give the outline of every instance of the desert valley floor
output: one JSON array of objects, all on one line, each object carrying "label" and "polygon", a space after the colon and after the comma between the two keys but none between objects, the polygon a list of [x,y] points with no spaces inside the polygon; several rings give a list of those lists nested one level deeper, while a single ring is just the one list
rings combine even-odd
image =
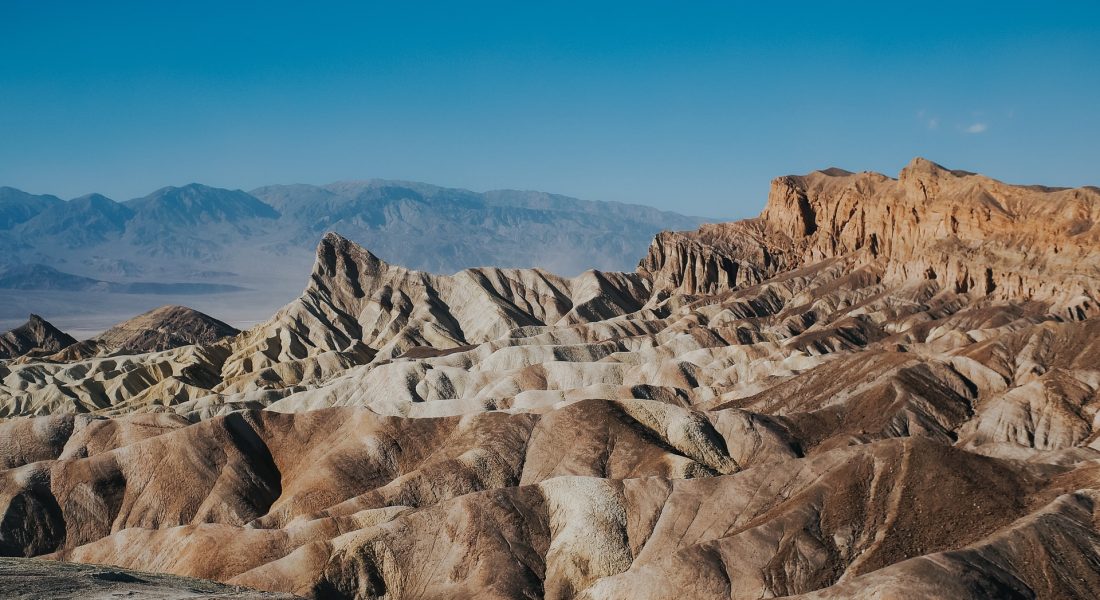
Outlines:
[{"label": "desert valley floor", "polygon": [[799,598],[1096,598],[1100,583],[1100,189],[1012,185],[916,159],[896,177],[831,169],[774,179],[765,210],[755,219],[658,234],[634,273],[589,272],[566,279],[541,270],[478,268],[445,277],[391,265],[339,235],[323,237],[306,290],[267,321],[244,332],[182,306],[154,311],[79,343],[38,316],[0,341],[0,556],[0,586],[26,597],[69,597],[80,583],[153,597],[720,599]]}]

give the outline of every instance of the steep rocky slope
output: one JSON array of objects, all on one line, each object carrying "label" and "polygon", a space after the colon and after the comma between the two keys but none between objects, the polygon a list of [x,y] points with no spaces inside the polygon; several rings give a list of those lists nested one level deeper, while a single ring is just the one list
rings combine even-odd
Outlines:
[{"label": "steep rocky slope", "polygon": [[637,274],[587,272],[570,280],[539,270],[482,268],[462,271],[452,276],[442,276],[389,265],[361,247],[331,232],[319,244],[314,270],[304,294],[273,317],[235,340],[234,351],[222,369],[228,383],[258,374],[268,383],[284,386],[289,380],[279,369],[328,356],[341,355],[343,368],[349,361],[362,362],[370,358],[392,358],[415,347],[456,348],[499,338],[520,327],[587,322],[606,319],[637,311],[649,293],[648,281]]},{"label": "steep rocky slope", "polygon": [[1100,292],[1100,191],[1013,186],[917,159],[896,178],[833,169],[777,180],[760,218],[658,235],[635,274],[589,272],[568,280],[539,270],[475,269],[444,277],[393,266],[338,235],[324,236],[305,293],[266,322],[232,338],[145,354],[58,361],[22,360],[0,366],[0,451],[0,553],[163,572],[321,598],[545,597],[550,598],[941,598],[1092,598],[1100,584],[1100,322],[1095,315]]},{"label": "steep rocky slope", "polygon": [[0,359],[16,358],[32,352],[43,353],[54,353],[75,344],[76,340],[36,314],[31,314],[27,323],[19,327],[0,335]]},{"label": "steep rocky slope", "polygon": [[95,338],[99,343],[113,351],[123,351],[131,353],[154,352],[182,346],[197,344],[210,344],[220,339],[236,335],[238,330],[212,317],[183,306],[164,306],[143,314],[113,327]]},{"label": "steep rocky slope", "polygon": [[1010,185],[972,173],[948,170],[925,159],[914,159],[896,179],[869,172],[855,174],[835,169],[773,180],[767,206],[758,219],[704,227],[696,232],[660,234],[640,267],[668,286],[688,294],[707,293],[760,281],[775,274],[839,257],[853,257],[857,264],[882,264],[884,281],[896,285],[921,279],[936,280],[938,288],[1006,301],[1046,300],[1073,319],[1096,312],[1096,294],[1100,271],[1100,188],[1059,189]]},{"label": "steep rocky slope", "polygon": [[212,344],[218,340],[236,335],[239,331],[226,323],[188,307],[169,305],[157,308],[115,325],[103,333],[65,349],[49,358],[60,361],[69,361],[101,355],[120,354],[139,354],[162,351],[185,346],[200,344]]}]

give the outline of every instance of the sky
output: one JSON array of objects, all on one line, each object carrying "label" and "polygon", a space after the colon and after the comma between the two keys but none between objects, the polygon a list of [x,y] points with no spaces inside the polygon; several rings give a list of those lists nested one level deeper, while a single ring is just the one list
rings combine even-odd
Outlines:
[{"label": "sky", "polygon": [[320,183],[377,177],[420,181],[480,191],[501,188],[536,189],[589,199],[634,202],[716,219],[754,216],[763,206],[772,177],[833,166],[895,174],[915,156],[1012,182],[1073,186],[1100,183],[1100,2],[957,3],[571,2],[147,2],[3,0],[0,4],[0,184],[69,198],[95,191],[123,201],[162,187],[196,182],[243,190],[274,183]]}]

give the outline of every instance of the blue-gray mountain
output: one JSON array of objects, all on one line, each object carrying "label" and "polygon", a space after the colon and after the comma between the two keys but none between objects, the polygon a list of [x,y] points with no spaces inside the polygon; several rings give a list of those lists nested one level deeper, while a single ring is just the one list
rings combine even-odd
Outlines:
[{"label": "blue-gray mountain", "polygon": [[[562,274],[576,274],[588,269],[632,270],[657,232],[669,229],[693,229],[705,220],[642,206],[582,200],[540,192],[501,190],[482,193],[410,182],[372,180],[324,185],[274,185],[247,192],[194,184],[160,189],[144,197],[119,203],[97,193],[66,201],[47,195],[34,195],[11,188],[0,188],[0,273],[0,298],[14,298],[0,304],[0,321],[26,319],[24,308],[7,289],[160,295],[138,306],[133,298],[121,299],[129,312],[172,302],[198,303],[193,297],[174,299],[165,295],[202,293],[201,283],[217,294],[244,287],[261,295],[240,302],[257,306],[256,313],[234,314],[239,319],[259,318],[298,293],[303,275],[309,270],[318,238],[332,230],[360,243],[384,259],[419,270],[446,273],[477,266],[540,267]],[[88,303],[75,293],[72,299],[50,295],[51,317],[90,310]]]}]

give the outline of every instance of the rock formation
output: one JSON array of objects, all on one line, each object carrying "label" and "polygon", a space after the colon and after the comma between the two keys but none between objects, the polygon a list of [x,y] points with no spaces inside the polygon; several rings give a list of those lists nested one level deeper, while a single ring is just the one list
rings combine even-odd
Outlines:
[{"label": "rock formation", "polygon": [[603,320],[638,311],[649,292],[648,280],[636,274],[587,272],[571,280],[538,270],[482,268],[465,270],[448,277],[391,266],[361,247],[331,232],[320,241],[311,280],[303,295],[266,322],[245,333],[234,344],[234,352],[222,370],[228,383],[260,372],[267,382],[282,385],[299,382],[296,374],[289,382],[277,369],[334,354],[342,355],[341,367],[374,358],[393,358],[417,346],[447,349],[498,339],[516,328]]},{"label": "rock formation", "polygon": [[306,291],[268,321],[232,337],[146,353],[9,362],[0,369],[0,534],[0,553],[173,574],[316,598],[884,598],[1092,598],[1100,585],[1100,332],[1100,190],[1014,186],[916,159],[896,178],[834,169],[774,180],[766,209],[757,219],[658,235],[634,274],[590,272],[567,279],[538,270],[474,269],[443,277],[390,265],[341,236],[325,235]]},{"label": "rock formation", "polygon": [[212,344],[220,339],[236,335],[239,331],[226,323],[187,307],[169,305],[160,307],[118,324],[95,337],[80,343],[52,357],[57,360],[67,361],[107,354],[138,354],[161,351],[195,344]]},{"label": "rock formation", "polygon": [[113,351],[124,351],[130,353],[156,352],[187,345],[200,344],[211,344],[222,338],[236,335],[238,330],[214,318],[189,308],[181,306],[164,306],[138,316],[115,326],[96,337],[97,342]]},{"label": "rock formation", "polygon": [[0,335],[0,359],[16,358],[33,352],[39,354],[46,354],[58,352],[76,343],[76,340],[36,314],[31,314],[27,323],[17,328]]},{"label": "rock formation", "polygon": [[774,274],[839,258],[853,259],[857,265],[877,265],[887,283],[902,284],[923,278],[937,281],[937,288],[1010,302],[1037,300],[1052,303],[1070,318],[1081,318],[1098,310],[1095,300],[1100,273],[1100,188],[1059,189],[1009,185],[974,173],[951,171],[919,157],[904,168],[897,180],[872,172],[854,174],[836,169],[774,179],[766,207],[759,218],[737,223],[705,226],[696,232],[660,234],[640,267],[666,285],[688,294],[707,293],[756,283]]}]

